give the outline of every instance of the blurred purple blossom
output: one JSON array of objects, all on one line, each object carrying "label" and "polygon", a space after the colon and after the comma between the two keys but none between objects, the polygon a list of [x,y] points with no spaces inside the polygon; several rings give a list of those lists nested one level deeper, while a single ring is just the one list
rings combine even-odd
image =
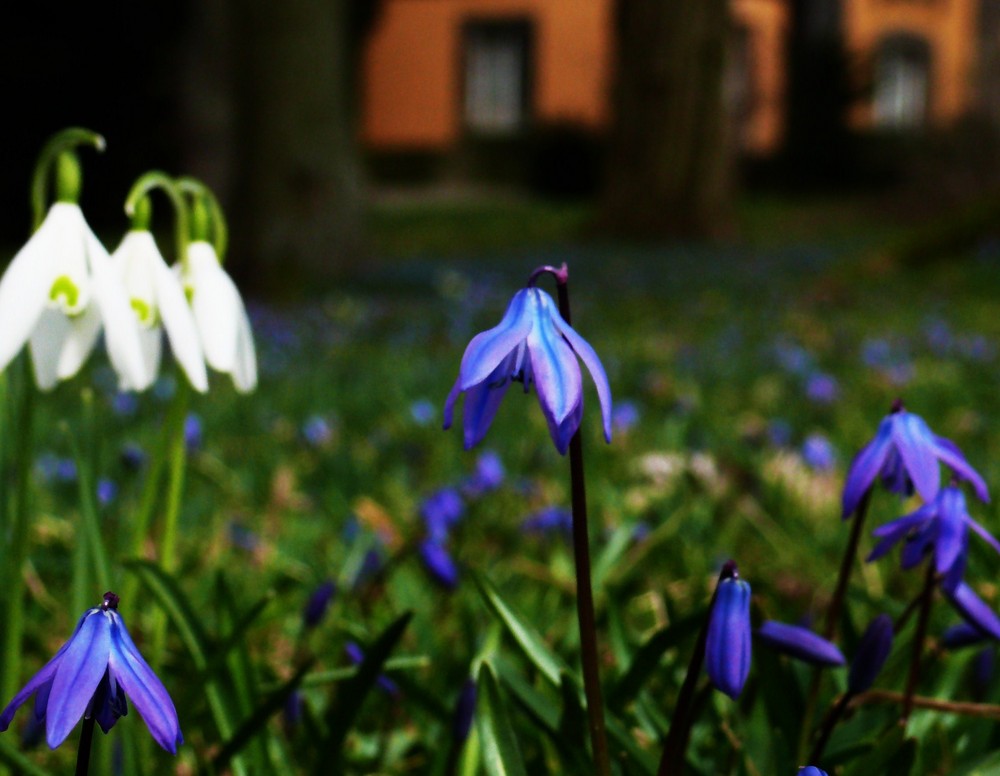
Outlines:
[{"label": "blurred purple blossom", "polygon": [[613,432],[623,433],[628,431],[636,425],[640,419],[640,413],[636,403],[627,399],[625,400],[615,401],[612,408],[611,421]]},{"label": "blurred purple blossom", "polygon": [[484,450],[477,458],[473,474],[468,478],[463,488],[463,492],[469,497],[474,498],[481,496],[500,487],[504,481],[506,473],[502,462],[498,454],[491,450]]},{"label": "blurred purple blossom", "polygon": [[832,443],[823,435],[817,432],[809,435],[803,443],[801,450],[802,458],[809,467],[818,471],[830,471],[836,466],[838,455]]},{"label": "blurred purple blossom", "polygon": [[552,535],[558,533],[562,533],[568,536],[572,534],[572,514],[570,510],[562,507],[551,506],[540,510],[528,516],[521,524],[521,530],[527,533],[543,535]]},{"label": "blurred purple blossom", "polygon": [[121,464],[130,471],[138,471],[145,465],[146,459],[146,455],[143,449],[137,443],[131,442],[127,442],[121,447],[120,458]]},{"label": "blurred purple blossom", "polygon": [[202,423],[199,415],[195,413],[189,413],[186,417],[184,423],[184,436],[186,446],[189,452],[196,450],[201,447],[203,439]]},{"label": "blurred purple blossom", "polygon": [[96,488],[96,495],[99,506],[106,506],[115,500],[118,494],[118,486],[113,480],[106,478],[102,478],[98,480]]},{"label": "blurred purple blossom", "polygon": [[820,372],[814,372],[807,377],[805,390],[807,398],[811,401],[818,404],[830,404],[835,402],[839,397],[839,385],[836,379],[832,376],[828,374]]},{"label": "blurred purple blossom", "polygon": [[111,407],[114,414],[120,417],[131,417],[135,415],[139,407],[139,400],[136,393],[128,391],[120,391],[111,396]]},{"label": "blurred purple blossom", "polygon": [[454,487],[445,487],[436,491],[424,499],[419,510],[429,536],[434,540],[443,541],[447,536],[451,529],[463,516],[465,507],[461,494]]},{"label": "blurred purple blossom", "polygon": [[792,427],[786,420],[779,418],[775,418],[770,421],[767,426],[767,436],[773,446],[780,447],[787,447],[791,441],[792,435]]},{"label": "blurred purple blossom", "polygon": [[458,568],[444,544],[444,540],[438,540],[429,536],[420,543],[418,550],[425,567],[433,578],[446,588],[450,590],[457,587],[459,578]]},{"label": "blurred purple blossom", "polygon": [[311,629],[317,627],[325,615],[334,597],[336,589],[333,580],[327,579],[312,591],[303,609],[302,617],[304,628]]},{"label": "blurred purple blossom", "polygon": [[410,414],[414,422],[419,426],[426,427],[433,423],[436,417],[436,409],[434,404],[429,400],[425,398],[421,398],[412,402],[410,406]]},{"label": "blurred purple blossom", "polygon": [[164,374],[157,378],[152,387],[153,397],[160,401],[166,401],[172,398],[176,391],[176,380],[171,374]]},{"label": "blurred purple blossom", "polygon": [[315,448],[323,447],[329,445],[333,438],[334,434],[333,429],[328,421],[322,415],[312,415],[303,423],[301,431],[302,436],[308,445]]}]

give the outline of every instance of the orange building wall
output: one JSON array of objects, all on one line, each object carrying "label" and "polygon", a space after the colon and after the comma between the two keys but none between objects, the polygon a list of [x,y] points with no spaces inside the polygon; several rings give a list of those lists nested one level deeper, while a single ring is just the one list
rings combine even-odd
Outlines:
[{"label": "orange building wall", "polygon": [[609,39],[611,0],[388,0],[364,55],[361,133],[366,145],[377,148],[400,146],[442,149],[460,137],[462,73],[460,52],[462,21],[478,17],[534,19],[534,73],[533,114],[542,120],[569,119],[600,127],[607,118],[607,92],[610,75]]},{"label": "orange building wall", "polygon": [[[845,39],[849,51],[861,65],[869,61],[883,36],[895,32],[908,32],[922,37],[930,44],[932,73],[929,94],[929,117],[932,123],[946,123],[959,117],[970,105],[973,99],[973,70],[975,66],[976,19],[978,10],[978,0],[920,0],[844,0]],[[860,125],[871,121],[871,106],[865,104],[853,116]]]}]

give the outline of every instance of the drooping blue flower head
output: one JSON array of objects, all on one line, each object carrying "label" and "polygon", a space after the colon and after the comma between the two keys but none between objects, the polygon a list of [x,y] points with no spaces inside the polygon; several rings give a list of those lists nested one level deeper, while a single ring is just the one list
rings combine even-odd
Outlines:
[{"label": "drooping blue flower head", "polygon": [[332,580],[327,579],[316,588],[310,595],[303,609],[303,626],[307,629],[315,628],[323,619],[336,592],[336,587]]},{"label": "drooping blue flower head", "polygon": [[852,463],[847,475],[842,498],[842,515],[846,520],[854,513],[865,494],[878,477],[889,491],[908,496],[915,491],[926,501],[933,501],[940,487],[939,461],[950,467],[957,479],[971,482],[980,500],[989,501],[988,490],[983,478],[971,467],[958,447],[948,439],[936,436],[920,417],[905,410],[898,399],[893,406],[892,412],[882,420],[875,437],[859,451]]},{"label": "drooping blue flower head", "polygon": [[827,772],[815,766],[804,766],[799,770],[797,776],[828,776]]},{"label": "drooping blue flower head", "polygon": [[723,569],[709,617],[705,656],[706,670],[714,686],[734,700],[738,697],[749,673],[751,654],[751,633],[750,610],[751,590],[748,583],[740,579],[735,563],[729,560]]},{"label": "drooping blue flower head", "polygon": [[583,402],[582,378],[578,358],[583,361],[595,383],[601,407],[605,440],[611,440],[611,394],[605,371],[595,351],[561,316],[550,295],[535,287],[527,287],[516,293],[499,325],[475,336],[464,352],[458,377],[446,401],[444,411],[444,429],[452,425],[454,405],[460,394],[466,393],[463,411],[464,445],[467,450],[483,439],[510,383],[516,381],[523,383],[526,392],[534,385],[553,440],[559,452],[564,454],[581,421]]},{"label": "drooping blue flower head", "polygon": [[0,731],[7,730],[18,708],[35,693],[34,716],[40,722],[44,721],[48,746],[54,749],[64,741],[81,718],[93,716],[104,732],[108,732],[118,719],[128,713],[127,697],[138,711],[156,742],[173,755],[183,740],[174,704],[162,683],[139,653],[117,611],[119,597],[111,592],[105,594],[102,604],[89,610],[81,617],[71,638],[41,670],[33,677],[0,714]]},{"label": "drooping blue flower head", "polygon": [[927,552],[933,550],[936,571],[945,576],[945,585],[953,587],[960,580],[965,567],[968,543],[968,529],[975,531],[1000,554],[1000,542],[968,514],[966,499],[962,491],[952,484],[939,491],[933,501],[924,505],[912,513],[878,527],[872,533],[880,540],[866,560],[871,561],[883,556],[896,544],[902,540],[906,540],[902,553],[902,566],[907,569],[919,564]]},{"label": "drooping blue flower head", "polygon": [[849,671],[848,680],[848,692],[853,695],[866,691],[871,687],[885,663],[891,651],[894,636],[892,619],[886,614],[880,614],[871,621],[860,641]]},{"label": "drooping blue flower head", "polygon": [[755,634],[759,641],[783,653],[812,664],[824,666],[842,666],[847,662],[839,649],[833,644],[807,628],[774,621],[766,621],[756,630]]}]

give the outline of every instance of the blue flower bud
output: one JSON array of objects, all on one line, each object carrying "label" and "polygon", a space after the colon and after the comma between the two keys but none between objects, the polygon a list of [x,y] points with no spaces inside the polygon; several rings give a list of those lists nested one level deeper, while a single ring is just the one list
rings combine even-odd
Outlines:
[{"label": "blue flower bud", "polygon": [[732,575],[720,580],[710,615],[705,652],[706,670],[715,687],[733,699],[739,696],[749,671],[751,654],[751,636],[750,609],[751,589],[748,583],[739,579],[733,563]]},{"label": "blue flower bud", "polygon": [[941,644],[948,649],[952,650],[981,643],[987,640],[989,637],[986,633],[973,625],[963,622],[950,627],[941,635]]},{"label": "blue flower bud", "polygon": [[853,695],[866,691],[871,687],[885,663],[891,651],[894,636],[892,619],[886,614],[880,614],[872,620],[861,639],[849,672],[848,681],[848,692]]},{"label": "blue flower bud", "polygon": [[758,628],[755,634],[760,641],[779,651],[809,663],[825,666],[840,666],[846,663],[844,656],[835,645],[806,628],[768,620]]},{"label": "blue flower bud", "polygon": [[315,628],[322,620],[334,596],[336,589],[333,580],[326,580],[312,592],[303,610],[303,624],[306,629]]},{"label": "blue flower bud", "polygon": [[468,678],[464,683],[457,700],[454,711],[452,731],[455,742],[459,744],[463,743],[469,735],[474,717],[477,695],[477,687],[474,679]]},{"label": "blue flower bud", "polygon": [[800,769],[797,776],[828,776],[827,772],[824,771],[815,766],[807,766]]}]

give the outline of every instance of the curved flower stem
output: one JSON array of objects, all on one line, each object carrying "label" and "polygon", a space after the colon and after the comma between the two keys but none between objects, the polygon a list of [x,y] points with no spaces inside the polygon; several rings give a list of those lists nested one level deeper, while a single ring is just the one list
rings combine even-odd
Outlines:
[{"label": "curved flower stem", "polygon": [[705,619],[689,663],[683,684],[679,693],[658,769],[658,776],[669,776],[682,773],[689,734],[694,719],[695,699],[695,690],[704,661],[711,615],[718,593],[718,582],[732,575],[734,566],[730,560],[722,568],[710,601]]},{"label": "curved flower stem", "polygon": [[[573,526],[573,540],[576,575],[577,608],[581,646],[581,658],[587,707],[588,722],[596,774],[600,776],[610,776],[611,771],[604,716],[604,709],[600,679],[596,624],[591,577],[588,523],[583,460],[582,439],[578,428],[570,440],[569,453]],[[533,273],[553,272],[557,280],[560,313],[567,324],[571,324],[568,290],[568,271],[565,264],[559,272],[547,266]]]},{"label": "curved flower stem", "polygon": [[223,209],[213,191],[199,180],[190,176],[181,176],[176,182],[181,192],[200,198],[209,211],[213,245],[220,263],[224,263],[226,253],[228,246],[228,228]]},{"label": "curved flower stem", "polygon": [[[836,633],[851,574],[855,565],[860,538],[867,515],[872,490],[871,486],[862,497],[854,514],[854,518],[849,539],[842,557],[836,585],[827,610],[823,636],[828,640],[832,640]],[[807,747],[812,732],[811,728],[815,714],[824,670],[818,667],[813,670],[804,708],[798,748],[799,760],[804,760]]]},{"label": "curved flower stem", "polygon": [[88,776],[91,750],[95,725],[95,717],[92,715],[86,715],[83,721],[75,771],[75,776]]},{"label": "curved flower stem", "polygon": [[821,727],[819,736],[807,760],[809,763],[818,764],[833,731],[854,696],[845,692],[827,714]]},{"label": "curved flower stem", "polygon": [[563,290],[567,287],[569,274],[567,264],[564,262],[559,268],[549,265],[544,265],[535,269],[529,277],[525,287],[531,287],[535,285],[540,277],[545,274],[551,274],[555,279],[559,288],[560,298],[560,313],[567,323],[570,323],[567,317],[568,313],[568,301],[565,305],[566,309],[564,313],[562,297]]},{"label": "curved flower stem", "polygon": [[174,208],[175,216],[175,235],[176,261],[183,267],[187,268],[187,248],[190,238],[190,227],[187,206],[177,182],[164,172],[154,170],[141,175],[133,185],[126,199],[124,209],[129,218],[135,214],[140,201],[156,188],[164,191]]},{"label": "curved flower stem", "polygon": [[908,721],[913,708],[913,700],[920,671],[920,665],[923,652],[930,612],[936,580],[936,569],[932,558],[927,559],[927,570],[914,641],[909,673],[903,700],[903,705],[900,723],[904,726]]},{"label": "curved flower stem", "polygon": [[100,152],[104,151],[106,143],[102,135],[84,128],[75,127],[65,129],[53,135],[46,143],[40,152],[34,168],[31,186],[31,202],[33,225],[32,231],[36,230],[44,220],[47,210],[51,168],[62,153],[80,145],[90,145]]}]

